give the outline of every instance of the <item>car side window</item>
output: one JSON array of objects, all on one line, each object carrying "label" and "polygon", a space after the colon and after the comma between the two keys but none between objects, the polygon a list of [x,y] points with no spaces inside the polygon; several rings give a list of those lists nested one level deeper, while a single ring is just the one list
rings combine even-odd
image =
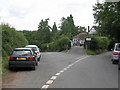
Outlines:
[{"label": "car side window", "polygon": [[119,51],[120,51],[120,44],[116,45],[116,50]]}]

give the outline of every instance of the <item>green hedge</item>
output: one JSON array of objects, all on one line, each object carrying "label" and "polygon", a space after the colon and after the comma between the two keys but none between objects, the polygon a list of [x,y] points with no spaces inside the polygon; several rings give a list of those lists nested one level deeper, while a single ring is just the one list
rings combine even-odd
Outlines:
[{"label": "green hedge", "polygon": [[59,37],[61,38],[50,43],[46,43],[41,45],[40,48],[41,46],[42,51],[62,51],[70,49],[71,46],[69,45],[71,45],[69,41],[71,40],[67,37],[65,36],[61,37]]},{"label": "green hedge", "polygon": [[107,37],[95,36],[89,36],[86,38],[91,38],[91,41],[85,41],[85,45],[87,45],[87,49],[94,50],[104,50],[108,49],[108,48],[110,41]]},{"label": "green hedge", "polygon": [[23,47],[28,44],[28,42],[26,38],[23,34],[24,33],[19,32],[16,30],[14,29],[16,28],[13,28],[6,24],[2,24],[1,27],[2,25],[2,56],[4,57],[10,54],[13,49],[19,47]]},{"label": "green hedge", "polygon": [[19,32],[13,28],[11,27],[7,24],[1,24],[0,27],[2,27],[2,73],[3,75],[9,72],[8,68],[8,64],[9,56],[13,49],[19,47],[23,47],[28,44],[28,42],[24,35],[20,32]]}]

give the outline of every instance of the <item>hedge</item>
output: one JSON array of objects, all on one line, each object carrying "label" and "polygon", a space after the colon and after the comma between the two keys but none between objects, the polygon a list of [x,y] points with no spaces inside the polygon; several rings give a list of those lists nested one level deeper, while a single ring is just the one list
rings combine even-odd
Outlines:
[{"label": "hedge", "polygon": [[28,44],[28,42],[26,38],[23,34],[24,33],[19,32],[13,28],[6,24],[2,24],[1,27],[2,25],[2,56],[4,57],[10,54],[14,48],[21,47],[23,47]]},{"label": "hedge", "polygon": [[41,45],[42,52],[43,51],[62,51],[70,49],[71,46],[69,45],[71,45],[70,40],[68,37],[64,36],[65,37],[61,37],[61,38],[50,43],[46,43]]},{"label": "hedge", "polygon": [[85,46],[87,46],[87,49],[94,50],[104,50],[108,49],[108,48],[110,41],[107,37],[95,36],[89,36],[86,38],[91,38],[91,41],[85,41]]}]

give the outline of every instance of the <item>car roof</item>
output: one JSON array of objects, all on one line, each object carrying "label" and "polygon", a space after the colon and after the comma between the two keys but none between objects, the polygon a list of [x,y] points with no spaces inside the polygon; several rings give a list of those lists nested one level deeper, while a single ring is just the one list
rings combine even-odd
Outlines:
[{"label": "car roof", "polygon": [[38,46],[34,45],[27,45],[24,47],[37,47],[38,49]]},{"label": "car roof", "polygon": [[120,44],[120,43],[115,43],[115,45],[116,45]]},{"label": "car roof", "polygon": [[33,50],[30,48],[16,48],[13,50]]},{"label": "car roof", "polygon": [[120,44],[120,43],[114,43],[116,44]]}]

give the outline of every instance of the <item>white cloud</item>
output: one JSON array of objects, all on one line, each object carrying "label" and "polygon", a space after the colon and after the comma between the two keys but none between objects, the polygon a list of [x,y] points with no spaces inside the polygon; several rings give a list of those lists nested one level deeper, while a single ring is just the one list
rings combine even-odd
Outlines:
[{"label": "white cloud", "polygon": [[37,30],[38,25],[42,18],[43,19],[50,18],[50,25],[53,25],[54,22],[58,22],[56,23],[59,24],[62,17],[66,17],[72,14],[76,25],[88,26],[88,25],[92,26],[93,24],[94,19],[92,13],[93,15],[92,7],[96,2],[96,0],[62,0],[2,0],[4,1],[0,1],[0,16],[2,17],[2,21],[5,22],[6,22],[13,26],[17,29],[20,30]]}]

